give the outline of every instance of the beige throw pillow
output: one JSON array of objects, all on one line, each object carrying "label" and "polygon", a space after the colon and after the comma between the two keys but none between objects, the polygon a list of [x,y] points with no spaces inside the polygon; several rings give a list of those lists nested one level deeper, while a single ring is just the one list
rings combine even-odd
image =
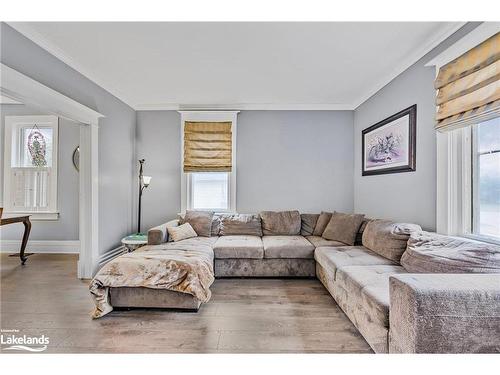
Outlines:
[{"label": "beige throw pillow", "polygon": [[316,236],[322,236],[322,235],[332,216],[332,212],[326,212],[322,211],[318,219],[314,228],[313,235]]},{"label": "beige throw pillow", "polygon": [[169,227],[167,228],[169,236],[171,237],[174,242],[180,241],[186,239],[195,237],[199,236],[197,234],[189,223],[186,223],[176,227]]},{"label": "beige throw pillow", "polygon": [[322,235],[322,237],[329,240],[338,241],[344,243],[348,245],[354,245],[357,233],[364,219],[364,214],[347,214],[336,212],[334,212],[331,218]]}]

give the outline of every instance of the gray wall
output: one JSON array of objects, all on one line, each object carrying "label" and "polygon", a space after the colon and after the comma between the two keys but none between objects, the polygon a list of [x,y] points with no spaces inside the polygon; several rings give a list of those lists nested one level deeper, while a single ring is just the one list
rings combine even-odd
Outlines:
[{"label": "gray wall", "polygon": [[251,213],[267,210],[297,209],[303,212],[317,212],[334,209],[346,212],[353,211],[353,178],[352,173],[353,163],[352,159],[353,137],[352,127],[353,115],[351,111],[243,111],[238,116],[237,149],[237,201],[238,211]]},{"label": "gray wall", "polygon": [[[435,91],[433,84],[435,77],[435,67],[424,67],[427,62],[476,27],[479,23],[471,23],[466,25],[392,81],[354,111],[354,210],[371,217],[384,218],[418,223],[427,230],[435,230],[436,224],[436,136],[434,128],[435,102]],[[417,104],[417,135],[416,172],[372,176],[361,176],[361,131],[366,128],[413,104]]]},{"label": "gray wall", "polygon": [[[298,209],[303,212],[316,212],[335,209],[350,212],[353,208],[353,162],[352,158],[353,138],[353,113],[348,111],[243,111],[238,116],[237,143],[237,211],[245,213],[259,212],[264,209]],[[180,128],[180,115],[173,111],[140,111],[137,115],[137,156],[146,159],[146,174],[153,176],[152,184],[143,196],[143,229],[173,219],[180,210]]]},{"label": "gray wall", "polygon": [[[72,161],[72,156],[74,149],[79,145],[79,124],[73,122],[65,119],[60,119],[59,124],[59,136],[58,151],[59,155],[58,164],[58,209],[60,213],[59,219],[55,221],[33,221],[30,236],[30,240],[79,240],[79,203],[78,199],[79,195],[79,178],[78,173],[74,167]],[[1,150],[3,150],[4,140],[5,116],[30,115],[40,115],[47,114],[36,109],[23,105],[12,105],[0,104],[1,119],[0,134]],[[22,224],[1,226],[0,239],[5,240],[21,240],[24,228]],[[2,161],[0,167],[0,190],[3,190],[3,153],[1,153],[2,157]]]},{"label": "gray wall", "polygon": [[145,190],[142,201],[142,231],[175,218],[180,211],[180,180],[181,176],[180,171],[181,165],[180,136],[181,126],[179,113],[175,111],[137,111],[137,119],[136,148],[138,159],[146,159],[144,174],[152,177],[151,185]]},{"label": "gray wall", "polygon": [[133,109],[31,41],[4,23],[0,23],[1,47],[0,59],[2,63],[75,100],[101,113],[106,117],[99,121],[99,243],[100,253],[104,253],[120,244],[120,239],[133,230],[133,216],[135,193],[135,178],[135,127],[136,115]]}]

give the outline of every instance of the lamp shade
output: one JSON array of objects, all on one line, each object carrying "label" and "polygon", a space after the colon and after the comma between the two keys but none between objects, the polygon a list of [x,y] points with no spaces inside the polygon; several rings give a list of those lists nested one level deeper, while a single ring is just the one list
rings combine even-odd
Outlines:
[{"label": "lamp shade", "polygon": [[151,176],[143,176],[142,179],[143,179],[143,183],[145,187],[149,186],[150,183],[152,178]]}]

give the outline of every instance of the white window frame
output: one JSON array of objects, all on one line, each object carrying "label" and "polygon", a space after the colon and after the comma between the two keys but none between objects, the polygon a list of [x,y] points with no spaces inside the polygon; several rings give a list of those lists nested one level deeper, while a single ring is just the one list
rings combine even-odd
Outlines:
[{"label": "white window frame", "polygon": [[192,208],[191,195],[191,182],[190,173],[185,173],[183,169],[184,161],[184,128],[186,120],[187,121],[223,122],[228,121],[232,122],[232,170],[229,174],[229,185],[228,189],[229,199],[229,206],[227,210],[217,210],[217,212],[226,212],[235,213],[237,208],[236,203],[236,147],[237,125],[237,115],[240,111],[178,111],[181,115],[181,135],[180,133],[181,142],[181,214]]},{"label": "white window frame", "polygon": [[[468,237],[487,242],[499,242],[490,238],[471,234],[472,230],[472,159],[472,126],[445,132],[436,131],[437,153],[436,159],[437,167],[436,227],[436,232],[448,235]],[[426,66],[434,66],[437,77],[440,68],[486,40],[500,31],[500,22],[485,22],[476,28],[427,63]],[[488,118],[481,118],[481,123]]]},{"label": "white window frame", "polygon": [[[3,201],[5,214],[30,214],[32,220],[57,220],[59,217],[57,202],[58,162],[58,132],[59,122],[57,116],[49,115],[41,115],[37,116],[5,116],[4,151],[4,180]],[[47,208],[42,210],[38,209],[25,209],[20,210],[13,206],[11,197],[12,191],[12,169],[17,169],[17,167],[12,167],[12,162],[13,142],[16,142],[15,149],[16,153],[20,153],[22,148],[20,132],[27,127],[32,127],[35,125],[42,127],[49,127],[53,129],[52,150],[52,163],[49,181],[49,190],[48,199],[49,203]],[[12,139],[15,135],[16,139]],[[20,154],[16,157],[20,158]]]}]

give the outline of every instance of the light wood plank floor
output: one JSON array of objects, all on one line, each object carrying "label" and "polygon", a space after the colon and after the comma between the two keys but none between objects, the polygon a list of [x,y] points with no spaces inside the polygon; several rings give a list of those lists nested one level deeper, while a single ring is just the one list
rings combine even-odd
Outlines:
[{"label": "light wood plank floor", "polygon": [[20,335],[47,335],[50,339],[48,353],[121,353],[145,352],[150,353],[271,353],[290,352],[307,353],[311,352],[330,353],[371,353],[371,349],[318,280],[309,279],[219,279],[212,286],[212,299],[208,304],[202,305],[198,313],[161,310],[143,310],[115,311],[101,319],[93,320],[89,317],[93,306],[88,290],[88,282],[76,279],[76,256],[40,254],[30,256],[25,267],[21,266],[18,258],[2,254],[0,258],[1,290],[0,329],[18,329]]}]

